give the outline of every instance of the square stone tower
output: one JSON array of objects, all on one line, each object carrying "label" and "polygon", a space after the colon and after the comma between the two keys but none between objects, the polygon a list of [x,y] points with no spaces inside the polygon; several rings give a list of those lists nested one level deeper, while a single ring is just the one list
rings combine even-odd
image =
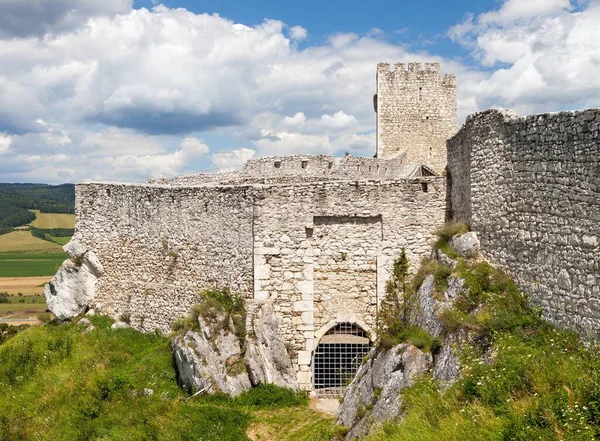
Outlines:
[{"label": "square stone tower", "polygon": [[440,63],[425,63],[424,69],[421,63],[409,63],[407,71],[405,63],[396,63],[392,71],[388,63],[379,63],[377,67],[377,94],[375,98],[375,110],[377,114],[377,158],[388,159],[406,151],[407,162],[428,166],[441,174],[446,165],[446,141],[456,133],[458,128],[457,115],[456,80],[454,75],[440,75]]}]

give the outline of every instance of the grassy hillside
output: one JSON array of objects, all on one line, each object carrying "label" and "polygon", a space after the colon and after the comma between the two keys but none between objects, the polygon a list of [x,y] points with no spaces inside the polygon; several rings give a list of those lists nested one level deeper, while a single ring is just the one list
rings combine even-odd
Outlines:
[{"label": "grassy hillside", "polygon": [[33,237],[30,231],[23,230],[20,230],[0,235],[0,253],[17,252],[44,253],[50,252],[55,253],[62,251],[62,246],[54,242],[43,240],[39,238]]},{"label": "grassy hillside", "polygon": [[[239,441],[248,440],[247,433],[249,424],[269,425],[269,414],[279,415],[284,407],[287,417],[311,421],[304,429],[290,436],[290,431],[283,427],[266,440],[330,440],[333,430],[332,420],[307,408],[307,397],[273,387],[257,388],[235,399],[219,396],[187,398],[177,385],[168,339],[159,335],[139,333],[130,329],[110,331],[110,320],[104,317],[92,317],[96,330],[85,334],[76,324],[53,325],[27,329],[0,346],[0,441],[33,439],[56,440],[204,440]],[[274,424],[282,424],[276,417]]]},{"label": "grassy hillside", "polygon": [[[510,278],[485,262],[461,260],[454,270],[435,262],[425,261],[420,272],[419,281],[427,274],[435,274],[438,287],[444,289],[447,278],[452,275],[464,278],[470,290],[456,298],[451,309],[439,316],[447,333],[461,331],[468,334],[470,343],[461,354],[463,369],[460,380],[443,392],[431,378],[425,378],[413,387],[404,391],[405,417],[400,421],[388,423],[380,432],[368,438],[368,441],[450,441],[466,439],[470,441],[497,441],[520,440],[572,441],[600,439],[600,350],[596,340],[587,341],[587,348],[575,334],[556,329],[541,319],[539,311],[531,306]],[[438,245],[456,257],[442,238]]]},{"label": "grassy hillside", "polygon": [[75,214],[49,213],[43,213],[38,210],[31,210],[36,216],[35,220],[30,223],[31,226],[42,229],[54,229],[61,228],[70,229],[74,228],[75,222]]}]

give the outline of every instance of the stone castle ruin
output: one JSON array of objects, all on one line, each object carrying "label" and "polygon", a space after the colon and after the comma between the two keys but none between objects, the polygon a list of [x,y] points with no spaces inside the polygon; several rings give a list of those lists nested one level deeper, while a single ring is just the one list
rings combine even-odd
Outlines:
[{"label": "stone castle ruin", "polygon": [[[202,289],[226,287],[245,298],[249,328],[262,305],[269,305],[278,320],[278,333],[288,347],[299,388],[310,390],[343,388],[374,339],[377,313],[394,260],[404,247],[414,269],[430,251],[435,232],[448,218],[466,222],[479,234],[483,254],[512,273],[555,322],[578,328],[600,329],[600,205],[599,200],[600,110],[519,117],[505,112],[489,111],[471,116],[457,134],[456,83],[453,75],[441,75],[439,63],[410,63],[407,71],[403,65],[378,64],[375,103],[377,115],[377,153],[375,158],[316,156],[273,157],[248,160],[242,171],[151,179],[148,184],[89,183],[76,185],[76,234],[68,249],[84,261],[79,267],[68,261],[45,292],[50,306],[61,319],[93,308],[116,318],[126,315],[134,329],[167,331],[175,318],[187,315]],[[64,271],[85,281],[81,299],[65,301],[60,288],[67,278]]]}]

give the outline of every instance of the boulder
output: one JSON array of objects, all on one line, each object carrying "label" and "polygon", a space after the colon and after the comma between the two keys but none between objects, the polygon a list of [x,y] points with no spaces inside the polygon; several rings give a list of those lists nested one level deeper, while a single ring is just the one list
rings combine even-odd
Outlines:
[{"label": "boulder", "polygon": [[127,329],[131,327],[128,323],[121,321],[117,321],[111,325],[111,329],[115,330],[120,329]]},{"label": "boulder", "polygon": [[350,429],[346,436],[347,440],[360,438],[366,435],[374,428],[391,419],[395,418],[401,413],[402,403],[401,391],[406,388],[412,386],[419,377],[431,369],[433,363],[431,354],[425,353],[410,344],[401,344],[378,354],[371,350],[369,360],[360,367],[354,380],[347,389],[343,402],[337,411],[337,423]]},{"label": "boulder", "polygon": [[211,318],[198,317],[199,331],[189,331],[175,338],[172,344],[177,370],[178,381],[184,387],[193,392],[204,390],[209,393],[221,392],[231,396],[235,396],[251,388],[251,384],[242,355],[241,345],[238,337],[233,333],[233,323],[230,318],[227,329],[221,325],[227,320],[223,312],[218,312]]},{"label": "boulder", "polygon": [[85,311],[96,295],[96,280],[103,274],[103,269],[96,255],[76,240],[72,239],[63,249],[69,254],[70,259],[66,260],[53,278],[44,289],[44,294],[50,311],[60,320],[64,321],[80,315]]},{"label": "boulder", "polygon": [[279,324],[272,307],[264,303],[253,316],[252,333],[247,334],[245,345],[245,362],[252,385],[272,383],[278,386],[297,390],[296,374],[283,340],[278,332]]},{"label": "boulder", "polygon": [[440,336],[443,331],[443,326],[439,318],[440,313],[451,307],[453,302],[459,294],[468,289],[464,279],[451,276],[447,279],[448,287],[443,293],[436,293],[435,279],[433,275],[428,275],[423,282],[415,295],[415,303],[409,315],[411,324],[425,330],[433,336]]},{"label": "boulder", "polygon": [[96,328],[95,327],[91,322],[90,320],[86,318],[81,318],[77,323],[77,325],[83,328],[83,333],[87,333],[92,331]]},{"label": "boulder", "polygon": [[468,232],[463,234],[456,236],[452,238],[449,244],[450,246],[464,257],[467,258],[471,258],[476,257],[479,252],[480,248],[480,242],[475,232]]},{"label": "boulder", "polygon": [[433,370],[433,377],[444,389],[455,383],[460,378],[461,366],[460,357],[459,357],[462,340],[459,334],[460,330],[457,333],[448,335],[445,340],[440,350],[436,353]]}]

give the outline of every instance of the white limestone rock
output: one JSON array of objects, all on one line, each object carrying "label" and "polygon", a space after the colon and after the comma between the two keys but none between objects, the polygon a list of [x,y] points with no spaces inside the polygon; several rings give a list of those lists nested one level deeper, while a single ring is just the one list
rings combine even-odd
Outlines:
[{"label": "white limestone rock", "polygon": [[93,300],[96,294],[96,282],[103,272],[103,268],[96,255],[76,240],[72,240],[62,248],[69,254],[70,259],[66,260],[53,278],[44,289],[44,293],[49,309],[61,321],[73,318],[83,313]]},{"label": "white limestone rock", "polygon": [[464,342],[465,338],[462,330],[457,330],[456,332],[447,336],[441,348],[435,355],[433,371],[433,378],[438,381],[440,385],[444,388],[448,387],[457,381],[460,377],[461,370],[460,351]]},{"label": "white limestone rock", "polygon": [[457,296],[468,289],[464,279],[452,276],[448,278],[448,287],[443,294],[437,294],[435,290],[435,280],[433,275],[428,275],[421,285],[415,296],[415,305],[409,316],[410,321],[412,325],[417,326],[425,330],[433,336],[440,336],[443,331],[443,326],[439,318],[440,314],[445,310],[451,307],[453,302]]},{"label": "white limestone rock", "polygon": [[436,261],[453,269],[455,269],[459,262],[451,258],[441,250],[436,248],[434,248],[430,256],[430,259]]},{"label": "white limestone rock", "polygon": [[87,333],[92,331],[96,328],[95,327],[91,322],[90,320],[86,318],[81,318],[77,323],[77,325],[83,328],[83,333]]},{"label": "white limestone rock", "polygon": [[[193,392],[204,390],[209,393],[223,392],[231,396],[235,396],[251,388],[251,383],[242,356],[240,342],[236,335],[220,326],[226,318],[220,312],[213,320],[209,321],[201,317],[198,318],[200,332],[190,331],[173,339],[172,347],[177,368],[178,381],[184,387]],[[229,329],[234,329],[230,318]]]},{"label": "white limestone rock", "polygon": [[127,329],[132,327],[127,323],[122,321],[117,321],[111,325],[111,329],[115,330],[120,329]]},{"label": "white limestone rock", "polygon": [[270,304],[266,304],[261,306],[254,317],[252,327],[253,335],[247,336],[246,343],[245,362],[252,385],[266,384],[270,383],[279,386],[296,390],[298,387],[296,379],[296,374],[282,338],[278,332],[279,323]]},{"label": "white limestone rock", "polygon": [[469,232],[456,236],[450,241],[449,245],[458,252],[465,258],[471,258],[476,257],[479,252],[480,248],[480,242],[475,232]]},{"label": "white limestone rock", "polygon": [[351,429],[346,436],[347,440],[357,439],[365,436],[376,427],[391,419],[396,417],[401,413],[402,398],[400,392],[404,389],[413,385],[419,377],[431,369],[433,360],[431,354],[425,353],[410,344],[400,344],[387,351],[377,354],[372,350],[370,354],[371,358],[360,367],[354,380],[348,388],[343,402],[337,411],[337,423]]}]

